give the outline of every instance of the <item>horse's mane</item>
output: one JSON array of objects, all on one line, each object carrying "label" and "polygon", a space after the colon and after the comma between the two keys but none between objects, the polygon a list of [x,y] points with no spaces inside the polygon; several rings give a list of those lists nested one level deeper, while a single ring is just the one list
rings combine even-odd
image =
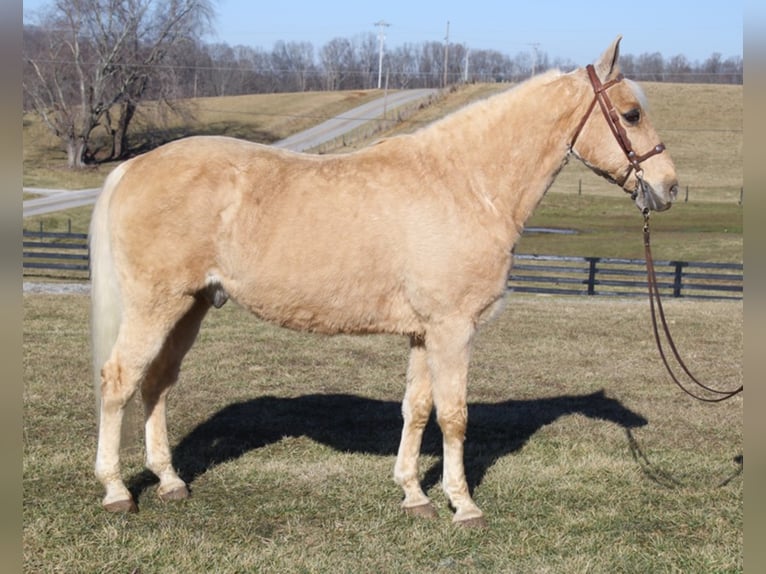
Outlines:
[{"label": "horse's mane", "polygon": [[527,92],[558,79],[562,74],[558,69],[552,69],[519,83],[511,85],[506,89],[470,103],[460,108],[422,128],[418,132],[433,128],[438,129],[445,124],[458,121],[463,117],[480,116],[488,109],[494,107],[498,100],[505,99],[511,101],[525,98]]}]

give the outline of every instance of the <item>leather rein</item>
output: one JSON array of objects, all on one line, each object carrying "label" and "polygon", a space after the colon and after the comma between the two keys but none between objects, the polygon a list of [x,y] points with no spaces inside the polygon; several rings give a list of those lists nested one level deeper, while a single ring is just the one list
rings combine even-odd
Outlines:
[{"label": "leather rein", "polygon": [[[743,384],[733,390],[723,391],[711,388],[700,382],[689,370],[681,358],[669,330],[662,305],[650,244],[649,215],[650,211],[647,207],[643,211],[644,221],[643,232],[651,315],[654,335],[658,350],[666,369],[674,383],[687,394],[698,400],[705,402],[721,402],[743,392]],[[598,102],[601,110],[613,135],[628,159],[629,168],[622,180],[615,182],[623,188],[631,172],[636,171],[637,184],[632,196],[634,200],[642,183],[643,171],[640,164],[649,158],[664,151],[665,147],[663,143],[659,143],[647,153],[639,155],[635,152],[625,129],[620,120],[620,116],[607,94],[607,90],[624,79],[623,75],[619,74],[607,83],[602,83],[598,77],[593,65],[588,65],[586,69],[594,92],[594,97],[576,130],[569,149],[574,150],[575,143]],[[673,355],[683,371],[699,388],[713,396],[704,396],[689,390],[680,382],[670,365],[662,345],[657,318],[658,314],[666,338]]]},{"label": "leather rein", "polygon": [[[723,391],[712,388],[700,382],[689,370],[681,358],[669,330],[662,305],[650,246],[649,209],[644,209],[644,218],[643,235],[649,294],[653,330],[658,350],[666,369],[674,383],[687,394],[698,400],[705,402],[721,402],[743,392],[743,384],[733,390]],[[664,352],[658,326],[657,315],[659,315],[665,337],[676,361],[691,381],[701,389],[713,395],[712,397],[700,395],[686,388],[678,379],[672,369]]]}]

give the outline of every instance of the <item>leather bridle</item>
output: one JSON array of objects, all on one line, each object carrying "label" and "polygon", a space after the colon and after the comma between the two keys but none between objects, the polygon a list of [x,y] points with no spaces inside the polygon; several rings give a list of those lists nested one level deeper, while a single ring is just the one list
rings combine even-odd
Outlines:
[{"label": "leather bridle", "polygon": [[[690,371],[682,360],[669,331],[660,296],[650,244],[649,217],[650,210],[646,207],[643,211],[644,219],[644,242],[651,313],[653,328],[656,344],[665,367],[674,383],[692,397],[705,402],[719,402],[733,397],[743,391],[742,385],[732,390],[718,390],[702,384]],[[633,199],[637,198],[638,190],[643,181],[641,163],[665,150],[665,145],[661,142],[644,155],[637,155],[617,112],[606,90],[622,81],[624,77],[621,73],[605,84],[600,81],[593,65],[588,65],[586,69],[594,92],[594,97],[585,114],[578,125],[570,146],[570,151],[574,153],[574,146],[580,134],[591,115],[597,102],[611,131],[629,161],[629,168],[621,181],[615,181],[620,187],[624,187],[632,171],[635,171],[637,182],[636,188],[633,192]],[[667,341],[674,357],[683,371],[706,395],[688,390],[678,378],[671,367],[662,345],[657,316],[658,315]]]},{"label": "leather bridle", "polygon": [[635,170],[637,179],[641,181],[643,173],[641,163],[665,150],[665,145],[660,143],[643,155],[638,155],[634,150],[627,133],[620,120],[620,116],[608,95],[607,90],[625,79],[621,73],[607,83],[602,83],[598,77],[593,65],[588,65],[586,69],[594,92],[594,97],[576,130],[569,149],[573,151],[575,144],[581,132],[592,113],[597,102],[611,131],[627,158],[629,163],[628,169],[622,180],[616,182],[620,187],[624,187],[632,171]]}]

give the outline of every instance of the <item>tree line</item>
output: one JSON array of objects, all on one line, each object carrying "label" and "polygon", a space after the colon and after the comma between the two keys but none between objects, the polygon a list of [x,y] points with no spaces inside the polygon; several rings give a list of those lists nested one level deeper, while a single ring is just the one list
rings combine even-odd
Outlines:
[{"label": "tree line", "polygon": [[[272,49],[204,42],[205,33],[211,32],[214,13],[212,0],[54,0],[34,25],[23,27],[24,110],[35,112],[66,147],[69,167],[78,168],[93,162],[120,159],[131,155],[128,137],[132,119],[142,101],[160,102],[167,111],[180,112],[185,98],[263,93],[387,88],[394,89],[443,87],[460,82],[518,82],[552,67],[566,71],[576,68],[570,60],[551,57],[534,47],[511,56],[494,50],[472,48],[464,44],[437,42],[410,43],[385,49],[381,65],[381,43],[373,32],[350,38],[337,37],[318,48],[308,42],[276,42]],[[666,59],[660,53],[621,56],[624,74],[636,80],[705,83],[743,83],[742,57],[724,59],[716,52],[703,62],[691,62],[682,54]],[[94,133],[106,134],[111,148],[96,156],[91,144]]]},{"label": "tree line", "polygon": [[[257,93],[366,89],[378,88],[379,70],[379,43],[374,33],[349,38],[336,38],[317,49],[309,42],[276,42],[272,50],[244,46],[231,46],[225,43],[201,44],[184,54],[184,61],[175,63],[181,82],[179,87],[182,97],[224,96]],[[463,44],[449,44],[446,63],[444,43],[431,41],[394,47],[386,51],[383,58],[381,87],[393,89],[424,88],[438,88],[461,82],[520,82],[537,73],[553,68],[569,71],[577,67],[569,59],[551,58],[544,52],[535,50],[519,52],[513,56],[494,50],[472,49]],[[637,80],[688,83],[742,83],[743,66],[741,57],[724,59],[719,53],[714,53],[702,63],[691,62],[681,54],[666,60],[660,53],[621,56],[621,65],[625,75]]]}]

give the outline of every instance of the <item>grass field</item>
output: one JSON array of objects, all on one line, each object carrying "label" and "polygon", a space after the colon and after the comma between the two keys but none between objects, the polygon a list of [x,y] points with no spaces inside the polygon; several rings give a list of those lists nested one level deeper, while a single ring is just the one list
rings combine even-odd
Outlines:
[{"label": "grass field", "polygon": [[[456,528],[438,482],[441,474],[440,435],[433,424],[427,430],[421,467],[424,484],[439,510],[438,520],[420,521],[404,515],[398,507],[402,494],[391,478],[401,422],[399,403],[403,394],[407,344],[398,337],[324,337],[290,332],[262,323],[231,304],[209,315],[170,398],[169,423],[175,461],[194,493],[188,501],[165,505],[156,498],[154,478],[143,470],[140,450],[128,455],[124,469],[141,508],[137,515],[115,517],[100,510],[101,487],[92,475],[96,427],[89,365],[87,296],[24,295],[23,553],[26,572],[555,572],[742,572],[743,562],[742,397],[715,406],[695,402],[673,386],[662,371],[649,330],[647,303],[512,295],[506,311],[478,335],[470,375],[466,467],[475,499],[488,516],[489,529],[479,532]],[[699,379],[729,388],[742,383],[742,303],[667,301],[666,308],[681,352]]]},{"label": "grass field", "polygon": [[[697,403],[672,386],[658,362],[645,301],[512,295],[507,310],[478,336],[470,376],[466,466],[475,499],[488,516],[489,528],[481,533],[452,527],[450,510],[438,486],[441,470],[439,431],[432,423],[427,431],[421,468],[425,486],[439,508],[439,520],[424,522],[402,515],[392,473],[400,429],[407,345],[397,337],[321,337],[284,331],[263,323],[230,304],[208,316],[170,401],[169,422],[175,460],[194,495],[186,502],[164,505],[155,497],[155,479],[143,469],[141,452],[134,444],[124,468],[141,510],[135,516],[111,516],[100,510],[101,487],[93,476],[96,425],[89,362],[87,296],[24,295],[23,551],[25,572],[520,572],[549,573],[741,572],[743,568],[742,397],[717,406]],[[698,261],[742,261],[742,87],[647,84],[655,124],[678,166],[683,196],[688,185],[690,200],[652,218],[654,257]],[[576,229],[576,236],[527,235],[516,252],[642,258],[641,217],[625,195],[574,163],[566,167],[527,225]],[[366,92],[335,95],[254,96],[199,101],[195,123],[167,124],[158,136],[217,132],[268,142],[377,95]],[[682,354],[701,380],[728,388],[742,384],[743,303],[674,301],[664,303]],[[111,165],[75,174],[62,168],[63,154],[34,121],[26,118],[24,132],[24,185],[81,188],[99,185]],[[454,89],[382,137],[413,129],[499,87],[486,85]],[[26,228],[67,229],[87,231],[90,207],[24,221]]]}]

